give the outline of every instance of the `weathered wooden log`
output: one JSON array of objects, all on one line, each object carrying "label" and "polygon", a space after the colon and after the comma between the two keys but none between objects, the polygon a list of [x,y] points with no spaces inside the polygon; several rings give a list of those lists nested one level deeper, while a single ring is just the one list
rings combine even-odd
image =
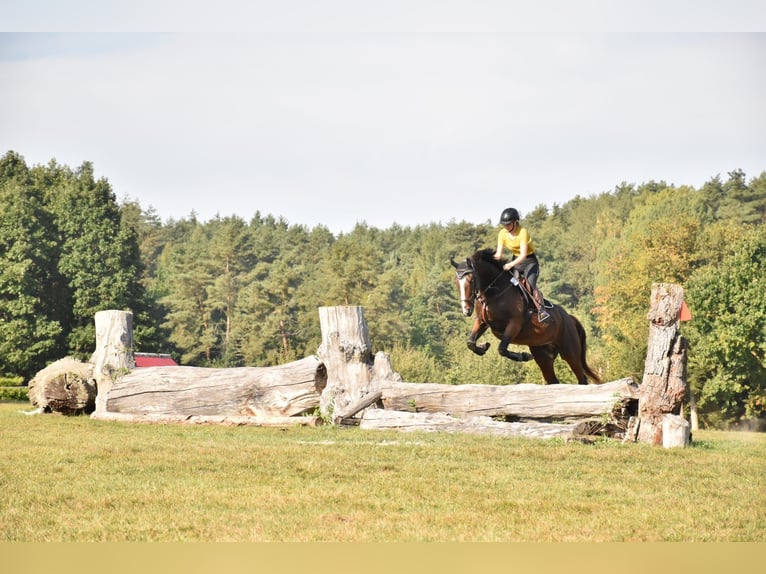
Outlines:
[{"label": "weathered wooden log", "polygon": [[573,437],[592,437],[597,436],[614,438],[619,439],[623,439],[625,435],[627,425],[627,421],[615,421],[600,419],[592,419],[579,422],[573,425],[572,431]]},{"label": "weathered wooden log", "polygon": [[334,413],[333,418],[333,424],[341,424],[344,420],[352,418],[363,410],[378,402],[382,398],[382,393],[379,389],[378,391],[372,392],[366,395],[343,411]]},{"label": "weathered wooden log", "polygon": [[92,418],[100,420],[137,423],[167,424],[205,425],[210,424],[228,426],[281,427],[305,426],[312,427],[321,426],[323,422],[321,417],[315,416],[225,416],[203,415],[181,415],[139,414],[104,412],[93,414]]},{"label": "weathered wooden log", "polygon": [[455,417],[445,413],[419,413],[380,409],[367,409],[359,422],[359,428],[366,430],[388,430],[409,431],[481,434],[488,434],[500,436],[519,436],[539,438],[550,438],[557,437],[568,438],[572,436],[573,425],[533,422],[500,422],[484,416]]},{"label": "weathered wooden log", "polygon": [[687,355],[687,345],[679,330],[679,322],[683,299],[683,290],[680,286],[671,284],[654,284],[651,292],[650,309],[648,317],[650,323],[648,345],[644,373],[640,388],[638,415],[632,421],[625,439],[657,445],[663,444],[663,421],[666,414],[678,415],[687,390],[686,377]]},{"label": "weathered wooden log", "polygon": [[137,369],[115,381],[106,401],[106,411],[113,413],[129,413],[137,415],[252,416],[294,416],[312,412],[319,406],[320,396],[326,384],[326,370],[317,357],[308,357],[291,363],[269,367],[212,368],[190,367],[152,367]]},{"label": "weathered wooden log", "polygon": [[52,363],[37,373],[28,385],[28,396],[31,403],[40,412],[57,412],[69,415],[89,413],[95,409],[96,393],[96,385],[93,379],[93,364],[79,361],[71,357],[67,357]]},{"label": "weathered wooden log", "polygon": [[581,420],[606,415],[627,419],[621,412],[634,412],[639,389],[630,377],[600,385],[551,385],[521,384],[502,386],[473,384],[455,385],[385,381],[378,382],[384,408],[392,410],[431,413],[446,413],[458,416],[503,416],[518,420],[559,421]]},{"label": "weathered wooden log", "polygon": [[106,399],[115,380],[135,367],[135,361],[133,353],[133,316],[131,312],[115,310],[106,310],[95,313],[96,347],[90,361],[94,367],[94,376],[97,388],[97,395],[95,405],[95,411],[102,412],[106,411]]},{"label": "weathered wooden log", "polygon": [[398,375],[393,373],[386,353],[377,353],[373,360],[368,330],[362,306],[338,306],[336,307],[319,307],[319,313],[322,341],[317,353],[327,370],[327,384],[320,401],[320,411],[326,417],[332,418],[333,413],[346,411],[349,407],[376,389],[373,381],[379,379],[396,379]]}]

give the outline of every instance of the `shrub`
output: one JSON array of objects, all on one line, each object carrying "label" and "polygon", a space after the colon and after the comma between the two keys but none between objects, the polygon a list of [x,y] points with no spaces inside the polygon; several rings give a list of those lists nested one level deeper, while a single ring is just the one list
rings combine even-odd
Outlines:
[{"label": "shrub", "polygon": [[0,400],[7,401],[28,401],[28,387],[24,386],[0,386]]}]

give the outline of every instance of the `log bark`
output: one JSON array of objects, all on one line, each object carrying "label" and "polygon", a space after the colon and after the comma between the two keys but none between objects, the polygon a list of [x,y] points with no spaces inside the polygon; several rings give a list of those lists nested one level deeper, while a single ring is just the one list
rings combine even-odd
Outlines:
[{"label": "log bark", "polygon": [[97,395],[95,403],[95,410],[100,413],[106,411],[106,401],[115,380],[135,368],[135,361],[133,353],[133,316],[130,312],[115,310],[106,310],[95,313],[96,347],[90,361],[94,367],[94,374],[97,390]]},{"label": "log bark", "polygon": [[377,353],[373,359],[369,334],[362,307],[354,306],[339,306],[337,307],[319,307],[319,313],[322,341],[317,353],[327,370],[327,384],[320,401],[320,411],[326,418],[333,418],[336,412],[344,412],[352,405],[363,399],[367,395],[377,390],[375,380],[401,378],[392,371],[387,353]]},{"label": "log bark", "polygon": [[28,385],[28,396],[31,404],[37,408],[39,412],[57,412],[68,415],[87,414],[94,411],[96,398],[96,384],[93,378],[93,365],[89,363],[84,363],[71,357],[67,357],[52,363],[37,373]]},{"label": "log bark", "polygon": [[321,426],[323,422],[319,416],[225,416],[203,415],[185,415],[137,414],[105,412],[103,413],[94,413],[91,418],[108,421],[139,423],[162,424],[211,425],[269,427],[282,427],[305,426],[312,427]]},{"label": "log bark", "polygon": [[379,381],[384,409],[429,413],[447,413],[458,416],[504,416],[512,419],[546,421],[554,420],[563,421],[581,420],[608,415],[627,420],[627,411],[635,410],[639,392],[638,387],[630,377],[600,385],[550,385],[522,384],[503,386],[470,384],[464,385],[451,385],[431,383],[413,383],[390,381]]},{"label": "log bark", "polygon": [[625,439],[657,445],[663,444],[663,420],[666,414],[678,415],[687,390],[686,376],[687,360],[687,341],[680,335],[679,324],[680,313],[683,301],[683,289],[679,286],[671,284],[654,284],[652,288],[650,310],[648,317],[650,323],[647,353],[644,373],[640,389],[638,414],[631,425]]},{"label": "log bark", "polygon": [[313,412],[319,405],[320,397],[326,383],[325,366],[315,357],[309,357],[286,364],[269,367],[210,368],[192,367],[152,367],[137,369],[115,381],[106,401],[106,411],[113,413],[128,413],[136,415],[193,416],[294,416]]},{"label": "log bark", "polygon": [[483,434],[502,436],[520,436],[536,438],[552,438],[556,437],[567,438],[572,436],[573,425],[532,422],[525,423],[517,422],[504,422],[496,421],[489,417],[475,416],[460,418],[443,413],[418,413],[379,409],[370,409],[365,411],[359,423],[360,428],[366,430],[389,430],[408,431]]}]

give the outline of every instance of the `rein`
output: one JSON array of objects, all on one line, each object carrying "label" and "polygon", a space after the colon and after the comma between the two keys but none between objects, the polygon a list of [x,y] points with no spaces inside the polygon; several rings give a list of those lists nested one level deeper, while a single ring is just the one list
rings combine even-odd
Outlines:
[{"label": "rein", "polygon": [[[478,284],[477,275],[473,262],[469,257],[466,261],[469,268],[460,273],[456,273],[458,278],[461,279],[469,274],[472,275],[476,288],[470,299],[461,299],[462,302],[467,302],[472,304],[477,298],[484,303],[489,300],[488,292],[490,291],[497,280],[501,278],[503,275],[502,271],[491,281],[487,287],[482,289]],[[496,296],[500,295],[510,288],[512,284],[509,282],[508,286],[498,292]]]}]

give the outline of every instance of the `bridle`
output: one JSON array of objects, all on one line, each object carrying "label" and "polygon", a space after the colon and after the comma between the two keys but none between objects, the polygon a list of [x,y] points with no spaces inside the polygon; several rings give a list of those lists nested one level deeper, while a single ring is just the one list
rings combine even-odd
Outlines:
[{"label": "bridle", "polygon": [[[466,303],[473,306],[477,299],[485,304],[489,298],[488,293],[497,281],[503,274],[501,271],[484,289],[476,285],[476,274],[472,259],[468,257],[465,261],[465,268],[456,268],[456,275],[458,282],[462,281],[466,276],[470,275],[471,296],[468,298],[461,298],[461,303]],[[498,295],[510,288],[512,284],[509,282],[508,286],[501,290]]]},{"label": "bridle", "polygon": [[456,277],[459,283],[467,276],[470,275],[471,295],[469,298],[461,298],[461,303],[468,303],[469,305],[473,305],[477,298],[478,290],[474,288],[474,270],[472,262],[469,258],[465,260],[466,266],[464,269],[456,268]]}]

